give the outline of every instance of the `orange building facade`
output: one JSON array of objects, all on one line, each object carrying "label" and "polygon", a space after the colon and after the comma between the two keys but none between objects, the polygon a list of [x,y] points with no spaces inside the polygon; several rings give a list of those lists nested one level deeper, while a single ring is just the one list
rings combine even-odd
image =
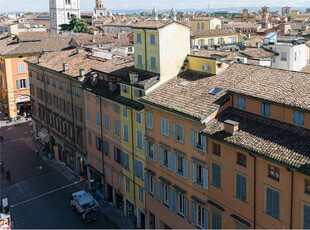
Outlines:
[{"label": "orange building facade", "polygon": [[[147,164],[146,169],[146,226],[150,228],[298,228],[308,228],[310,216],[310,179],[309,175],[310,131],[310,113],[306,100],[300,94],[284,98],[280,96],[290,93],[290,76],[296,74],[294,84],[302,87],[304,74],[252,66],[235,64],[223,73],[210,78],[197,79],[194,73],[189,73],[187,77],[181,74],[160,89],[142,98],[147,116],[146,127]],[[259,72],[266,90],[262,97],[259,81],[254,74]],[[281,88],[277,93],[272,91],[274,84]],[[256,81],[256,89],[247,90]],[[177,87],[183,87],[183,91],[178,91]],[[173,95],[177,96],[170,100]]]}]

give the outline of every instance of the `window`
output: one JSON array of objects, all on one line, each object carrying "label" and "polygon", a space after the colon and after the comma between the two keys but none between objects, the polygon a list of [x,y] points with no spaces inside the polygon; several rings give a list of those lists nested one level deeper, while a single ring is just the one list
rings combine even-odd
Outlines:
[{"label": "window", "polygon": [[100,105],[100,99],[97,95],[96,98],[96,105]]},{"label": "window", "polygon": [[18,74],[26,73],[26,70],[25,63],[18,63]]},{"label": "window", "polygon": [[63,83],[60,79],[59,82],[59,89],[61,89],[62,91],[63,87]]},{"label": "window", "polygon": [[130,193],[130,182],[129,178],[126,178],[126,182],[125,187],[126,185],[126,191]]},{"label": "window", "polygon": [[114,161],[118,163],[119,164],[121,164],[121,150],[118,148],[114,146]]},{"label": "window", "polygon": [[142,124],[142,117],[141,113],[137,112],[136,113],[136,121],[138,124]]},{"label": "window", "polygon": [[115,113],[119,113],[119,105],[115,104],[114,105],[114,111]]},{"label": "window", "polygon": [[287,53],[283,52],[281,52],[281,61],[287,61]]},{"label": "window", "polygon": [[115,127],[115,135],[119,137],[120,135],[120,122],[116,120],[115,121],[114,123]]},{"label": "window", "polygon": [[156,161],[156,147],[155,143],[152,142],[148,140],[145,140],[145,152],[146,156],[147,156],[154,161]]},{"label": "window", "polygon": [[222,229],[222,217],[221,213],[218,212],[214,210],[212,210],[212,229]]},{"label": "window", "polygon": [[151,57],[151,68],[154,68],[152,69],[156,68],[156,58],[155,57]]},{"label": "window", "polygon": [[141,34],[139,33],[137,33],[137,41],[136,39],[137,43],[142,43]]},{"label": "window", "polygon": [[65,100],[61,98],[59,99],[60,109],[62,112],[65,112]]},{"label": "window", "polygon": [[163,154],[163,164],[167,167],[169,168],[169,162],[170,160],[169,157],[170,159],[169,154],[170,154],[168,150],[164,149],[162,150]]},{"label": "window", "polygon": [[266,213],[271,216],[277,219],[281,218],[280,217],[280,193],[277,191],[269,187],[267,187],[266,192]]},{"label": "window", "polygon": [[100,113],[98,110],[96,113],[96,123],[98,127],[101,127],[101,118]]},{"label": "window", "polygon": [[90,99],[90,94],[88,93],[84,94],[86,95],[86,100],[89,101]]},{"label": "window", "polygon": [[208,219],[208,211],[204,209],[199,205],[193,202],[191,202],[191,223],[195,226],[197,226],[201,228],[207,229],[209,228]]},{"label": "window", "polygon": [[123,117],[128,118],[128,111],[126,107],[123,107]]},{"label": "window", "polygon": [[220,145],[216,143],[212,143],[212,153],[218,156],[221,156],[221,146]]},{"label": "window", "polygon": [[109,155],[109,142],[103,139],[102,140],[102,153],[107,156]]},{"label": "window", "polygon": [[155,34],[150,34],[150,44],[154,44],[155,46]]},{"label": "window", "polygon": [[268,177],[275,180],[279,181],[280,171],[279,173],[279,168],[272,165],[268,165]]},{"label": "window", "polygon": [[103,102],[103,106],[106,110],[108,107],[108,102],[109,101],[105,100]]},{"label": "window", "polygon": [[244,108],[245,110],[245,98],[243,97],[238,97],[237,102],[237,104],[238,108],[243,110]]},{"label": "window", "polygon": [[174,139],[178,141],[183,143],[184,141],[184,126],[176,123],[172,123],[172,135],[173,139]]},{"label": "window", "polygon": [[56,109],[58,108],[58,97],[54,95],[53,96],[53,104]]},{"label": "window", "polygon": [[264,116],[270,116],[270,104],[268,103],[263,103],[265,102],[261,103],[261,114]]},{"label": "window", "polygon": [[90,109],[88,106],[86,109],[86,117],[87,121],[91,121],[91,114]]},{"label": "window", "polygon": [[96,149],[101,152],[102,150],[102,141],[100,137],[96,136]]},{"label": "window", "polygon": [[161,131],[162,135],[169,136],[169,121],[167,119],[163,118],[161,118]]},{"label": "window", "polygon": [[218,164],[213,162],[212,165],[212,185],[214,185],[216,187],[221,188],[221,166]]},{"label": "window", "polygon": [[105,130],[109,130],[109,117],[106,115],[104,115],[104,128]]},{"label": "window", "polygon": [[121,85],[121,91],[124,93],[128,93],[128,86],[126,85]]},{"label": "window", "polygon": [[304,125],[304,113],[299,111],[294,111],[294,115],[293,122],[296,124],[300,125]]},{"label": "window", "polygon": [[237,162],[236,163],[241,166],[246,167],[246,155],[241,153],[237,153]]},{"label": "window", "polygon": [[144,193],[143,188],[139,186],[138,197],[138,198],[140,202],[144,202]]},{"label": "window", "polygon": [[143,164],[142,162],[138,160],[134,160],[134,176],[135,176],[143,180]]},{"label": "window", "polygon": [[306,204],[304,204],[303,207],[303,229],[310,229],[310,217],[309,219],[310,213],[310,205]]},{"label": "window", "polygon": [[55,87],[56,87],[56,79],[53,78],[52,81],[52,86]]},{"label": "window", "polygon": [[200,23],[198,21],[197,26],[197,30],[200,30]]},{"label": "window", "polygon": [[72,110],[71,103],[69,102],[67,102],[67,111],[68,115],[72,116],[70,115],[72,115]]},{"label": "window", "polygon": [[204,22],[202,22],[201,25],[201,29],[203,32],[204,28]]},{"label": "window", "polygon": [[127,124],[123,124],[123,139],[128,142],[129,141],[128,130],[128,125]]},{"label": "window", "polygon": [[305,193],[310,194],[310,179],[305,179]]},{"label": "window", "polygon": [[165,183],[163,186],[163,201],[165,205],[169,207],[170,206],[169,203],[169,197],[168,192],[169,194],[169,189],[167,185]]},{"label": "window", "polygon": [[181,156],[177,156],[177,173],[185,178],[187,178],[188,169],[187,166],[188,168],[187,164],[187,160]]},{"label": "window", "polygon": [[78,98],[80,95],[80,88],[78,87],[76,87],[76,94],[75,94]]},{"label": "window", "polygon": [[142,132],[140,130],[136,130],[136,146],[141,149],[142,149]]},{"label": "window", "polygon": [[155,199],[156,197],[156,185],[157,183],[155,178],[151,175],[147,174],[145,178],[145,188],[146,192],[149,192],[151,196],[152,195]]},{"label": "window", "polygon": [[138,65],[141,66],[142,66],[142,55],[137,55]]},{"label": "window", "polygon": [[238,173],[236,175],[236,197],[240,200],[246,202],[247,200],[247,180],[246,176],[242,175]]},{"label": "window", "polygon": [[153,129],[153,117],[152,113],[148,112],[146,112],[146,127],[150,129]]},{"label": "window", "polygon": [[139,89],[134,89],[134,96],[139,98],[143,96],[144,96],[144,91]]},{"label": "window", "polygon": [[20,80],[16,80],[17,89],[24,89],[29,88],[29,79],[18,79]]},{"label": "window", "polygon": [[203,167],[199,164],[192,162],[191,161],[190,169],[191,177],[191,181],[200,185],[204,187],[202,188],[208,189],[208,169]]},{"label": "window", "polygon": [[200,151],[206,152],[207,148],[207,143],[206,136],[202,135],[202,134],[195,130],[191,129],[190,132],[190,139],[191,145],[199,150],[202,150]]}]

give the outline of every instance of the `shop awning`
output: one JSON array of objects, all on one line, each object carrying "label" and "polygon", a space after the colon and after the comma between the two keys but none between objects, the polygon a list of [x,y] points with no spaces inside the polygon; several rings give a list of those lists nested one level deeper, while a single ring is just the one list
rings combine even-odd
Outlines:
[{"label": "shop awning", "polygon": [[44,142],[48,143],[49,141],[49,135],[46,133],[42,131],[41,130],[38,134],[39,138],[41,138]]}]

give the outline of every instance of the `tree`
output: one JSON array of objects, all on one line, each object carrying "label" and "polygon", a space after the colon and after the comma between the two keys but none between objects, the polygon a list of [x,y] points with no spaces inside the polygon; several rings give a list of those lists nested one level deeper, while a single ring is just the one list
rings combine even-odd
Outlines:
[{"label": "tree", "polygon": [[72,14],[71,17],[69,24],[62,24],[60,25],[61,29],[61,31],[72,31],[76,33],[87,33],[89,32],[88,25],[85,21],[78,19],[76,15]]}]

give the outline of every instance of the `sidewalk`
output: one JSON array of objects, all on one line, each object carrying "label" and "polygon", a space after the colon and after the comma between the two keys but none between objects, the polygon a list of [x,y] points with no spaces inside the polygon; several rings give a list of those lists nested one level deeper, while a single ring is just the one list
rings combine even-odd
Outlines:
[{"label": "sidewalk", "polygon": [[[115,228],[122,229],[134,229],[134,223],[126,217],[120,209],[114,207],[109,203],[104,200],[99,194],[96,194],[95,198],[98,202],[100,209],[101,210],[103,215]],[[67,179],[71,181],[76,181],[80,179],[67,167],[62,163],[57,160],[53,159],[52,160],[47,157],[47,153],[44,153],[40,152],[40,156],[44,159],[43,160],[49,164],[64,175]],[[92,193],[91,192],[90,188],[84,182],[80,182],[82,183],[79,183],[80,187],[88,192]],[[36,142],[35,145],[36,147]]]}]

